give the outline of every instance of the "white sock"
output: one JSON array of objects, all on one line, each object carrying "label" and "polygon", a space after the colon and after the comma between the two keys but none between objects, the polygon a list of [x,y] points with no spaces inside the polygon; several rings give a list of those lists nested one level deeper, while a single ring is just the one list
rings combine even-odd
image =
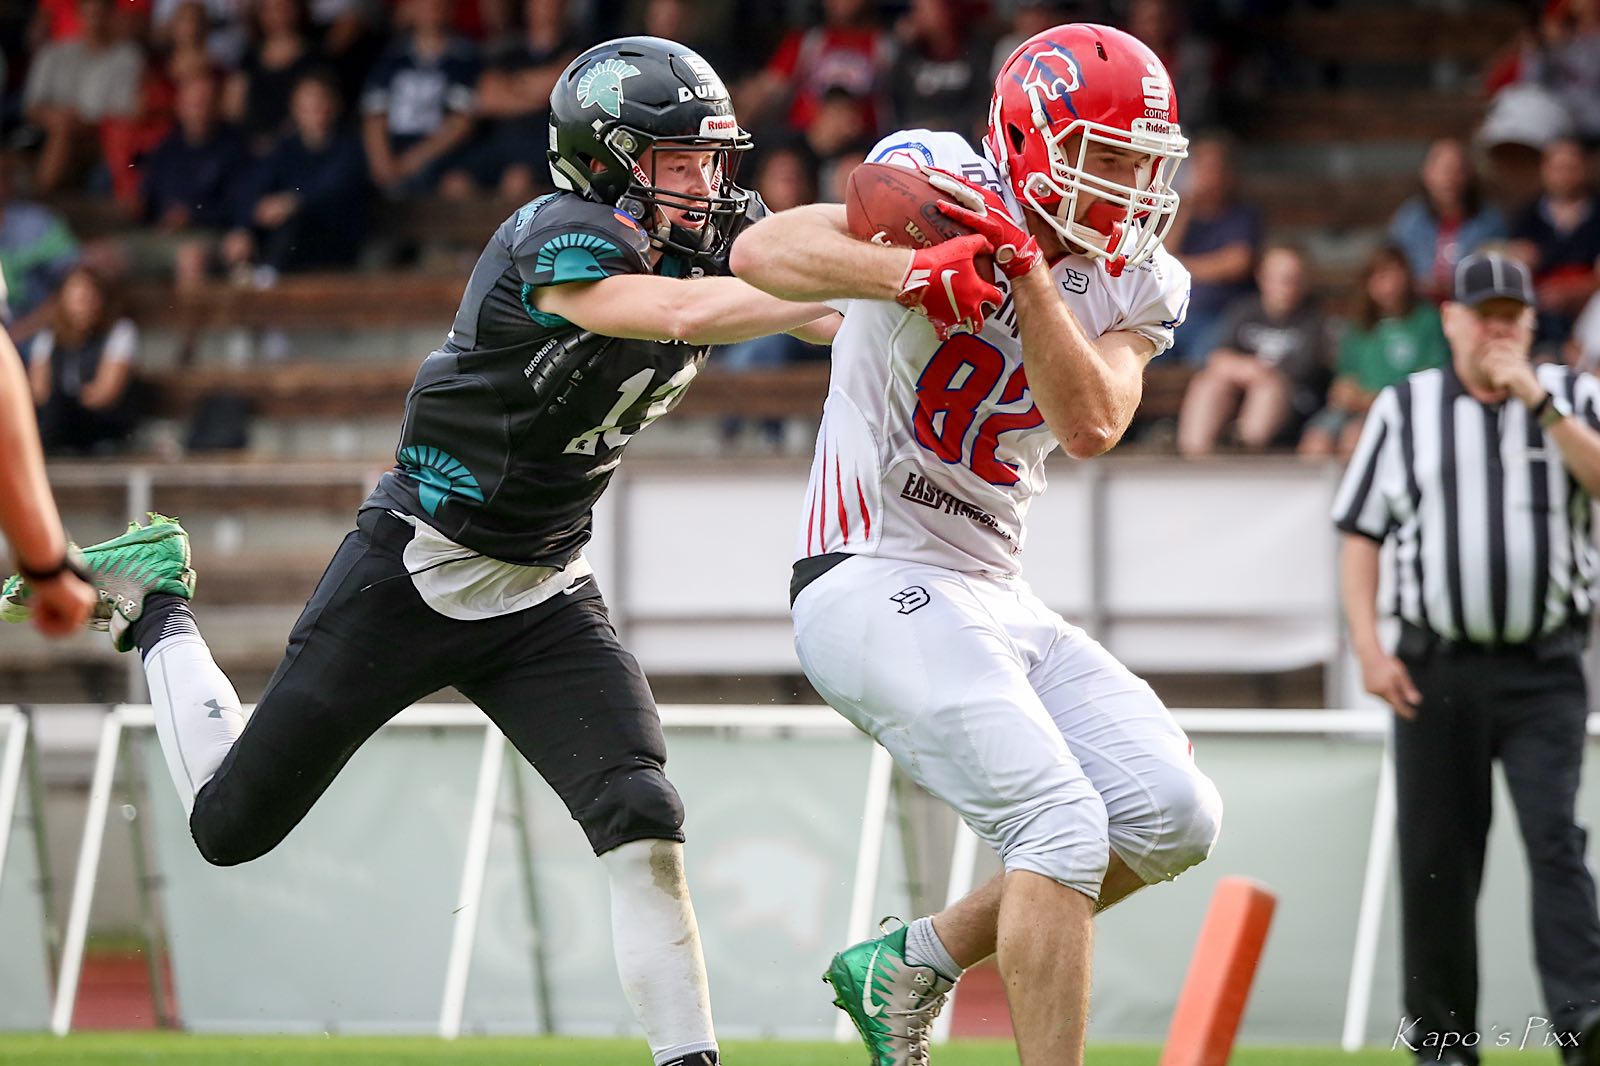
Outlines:
[{"label": "white sock", "polygon": [[246,724],[235,689],[213,660],[205,640],[192,630],[162,639],[143,658],[161,747],[186,815],[191,814],[196,794],[212,778]]},{"label": "white sock", "polygon": [[950,954],[938,935],[931,917],[923,917],[912,922],[907,930],[905,958],[908,964],[932,968],[946,980],[955,981],[960,977],[963,971]]},{"label": "white sock", "polygon": [[684,874],[682,845],[673,841],[641,840],[624,844],[600,856],[610,877],[612,928],[618,971],[625,996],[645,1033],[657,1066],[717,1047],[711,1016],[709,991],[698,930]]}]

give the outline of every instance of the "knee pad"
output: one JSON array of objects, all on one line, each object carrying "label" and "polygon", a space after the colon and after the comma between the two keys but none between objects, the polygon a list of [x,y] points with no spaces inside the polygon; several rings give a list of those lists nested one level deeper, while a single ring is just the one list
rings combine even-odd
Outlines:
[{"label": "knee pad", "polygon": [[1206,859],[1212,851],[1220,830],[1222,807],[1220,795],[1211,780],[1195,768],[1187,774],[1175,774],[1165,783],[1158,797],[1161,812],[1160,829],[1153,841],[1146,841],[1147,850],[1137,865],[1130,860],[1129,864],[1148,883],[1170,880]]},{"label": "knee pad", "polygon": [[1036,873],[1097,900],[1105,876],[1109,855],[1106,808],[1099,795],[1085,784],[1083,788],[1044,797],[1030,807],[996,826],[997,844],[1006,871],[1025,870]]},{"label": "knee pad", "polygon": [[615,771],[608,777],[592,800],[575,815],[596,854],[602,854],[624,843],[642,839],[685,840],[682,830],[684,808],[678,793],[659,767],[630,767]]}]

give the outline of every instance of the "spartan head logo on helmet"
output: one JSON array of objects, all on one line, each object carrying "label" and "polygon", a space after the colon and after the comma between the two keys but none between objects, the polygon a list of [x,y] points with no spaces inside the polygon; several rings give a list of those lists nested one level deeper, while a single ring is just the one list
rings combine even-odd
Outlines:
[{"label": "spartan head logo on helmet", "polygon": [[609,57],[593,65],[581,75],[577,88],[578,103],[584,108],[597,105],[613,118],[620,117],[620,108],[623,101],[623,80],[641,73],[637,68],[623,60]]}]

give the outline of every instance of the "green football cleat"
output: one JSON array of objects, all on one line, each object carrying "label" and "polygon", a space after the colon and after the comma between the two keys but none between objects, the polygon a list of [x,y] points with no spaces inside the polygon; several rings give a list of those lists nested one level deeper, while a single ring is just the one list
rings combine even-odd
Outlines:
[{"label": "green football cleat", "polygon": [[954,983],[928,967],[910,965],[905,961],[906,925],[887,933],[888,924],[898,919],[887,919],[879,927],[886,935],[851,946],[835,955],[823,978],[836,992],[834,1003],[848,1015],[868,1047],[871,1066],[927,1066],[932,1025]]},{"label": "green football cleat", "polygon": [[[176,520],[151,512],[147,526],[131,523],[126,534],[81,550],[82,562],[98,591],[101,600],[89,625],[110,630],[115,650],[127,651],[129,626],[142,615],[145,597],[156,592],[192,599],[196,576],[190,565],[189,536]],[[11,575],[0,587],[0,622],[19,622],[28,619],[29,588],[19,575]]]}]

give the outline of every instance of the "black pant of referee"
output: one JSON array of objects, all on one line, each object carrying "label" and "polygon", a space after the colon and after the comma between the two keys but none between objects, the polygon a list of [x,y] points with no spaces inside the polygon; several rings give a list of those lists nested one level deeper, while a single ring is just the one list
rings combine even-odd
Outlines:
[{"label": "black pant of referee", "polygon": [[[1551,1020],[1535,1039],[1562,1033],[1564,1053],[1594,1014],[1600,991],[1600,932],[1594,884],[1585,860],[1587,833],[1574,821],[1588,707],[1577,632],[1571,630],[1532,644],[1498,649],[1439,641],[1426,631],[1406,626],[1397,650],[1422,698],[1415,718],[1394,717],[1399,855],[1403,908],[1404,1004],[1407,1021],[1416,1020],[1408,1042],[1419,1047],[1427,1034],[1476,1032],[1478,993],[1477,910],[1491,811],[1491,762],[1501,761],[1527,854],[1530,875],[1535,958]],[[1502,1029],[1522,1023],[1516,1019],[1490,1019]]]}]

